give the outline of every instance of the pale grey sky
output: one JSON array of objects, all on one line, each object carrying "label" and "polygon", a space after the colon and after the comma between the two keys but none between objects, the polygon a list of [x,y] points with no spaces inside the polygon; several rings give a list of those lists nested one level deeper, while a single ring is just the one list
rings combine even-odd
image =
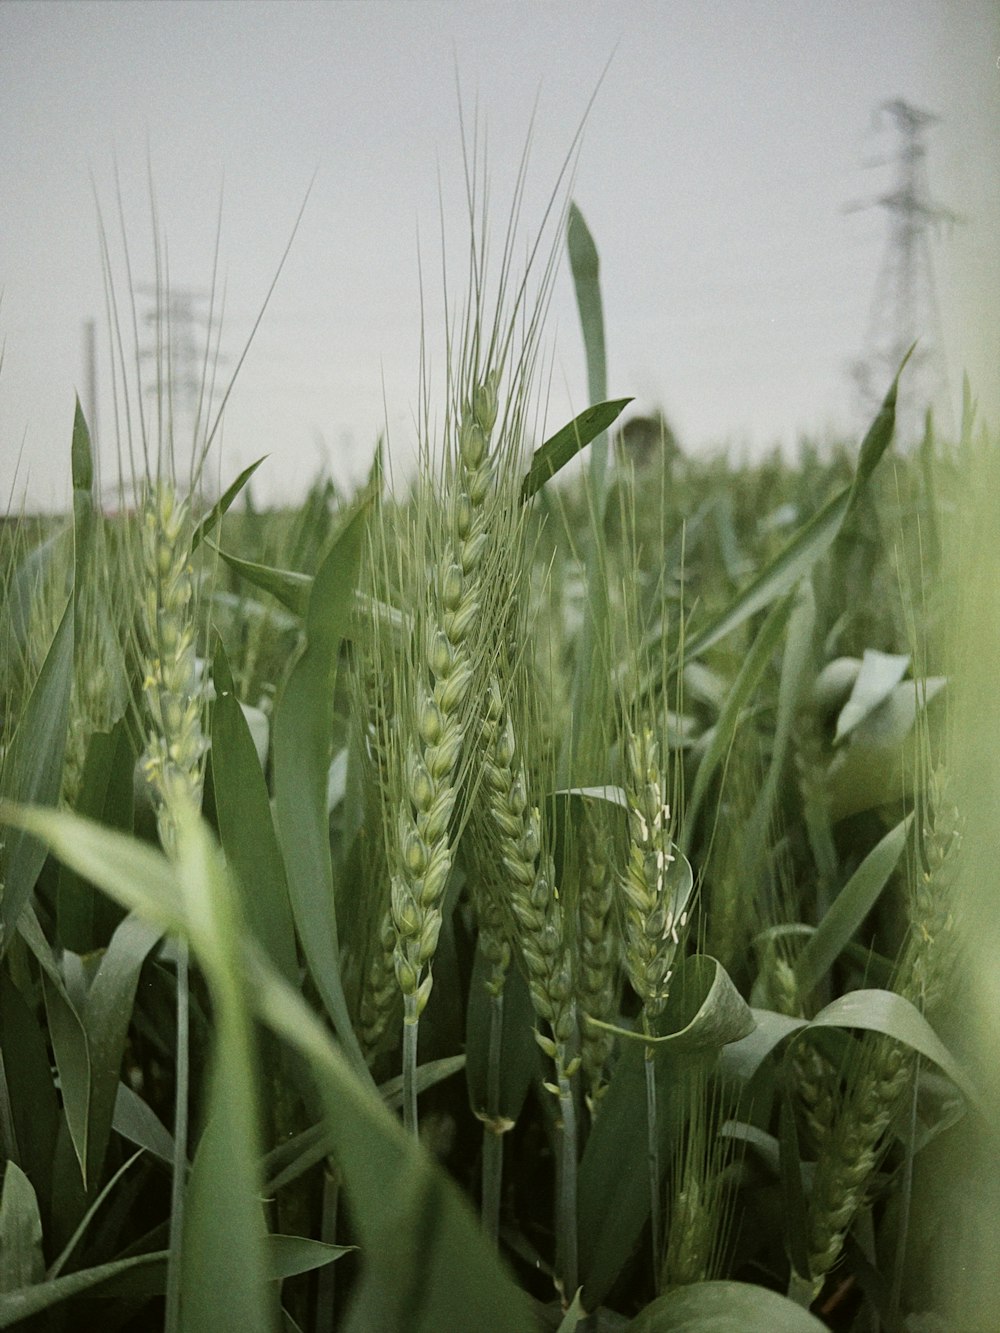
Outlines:
[{"label": "pale grey sky", "polygon": [[[361,477],[386,418],[394,450],[412,447],[420,321],[416,236],[420,233],[431,335],[438,334],[439,180],[452,256],[464,243],[455,65],[467,111],[476,103],[487,130],[492,199],[502,222],[536,93],[538,100],[524,221],[536,224],[592,90],[615,52],[587,124],[573,190],[601,252],[611,395],[636,395],[638,408],[663,407],[686,448],[755,448],[856,431],[858,420],[846,365],[862,352],[887,226],[884,210],[844,213],[844,205],[889,189],[891,171],[863,164],[893,151],[892,129],[873,130],[872,112],[882,99],[903,97],[943,118],[927,135],[932,195],[966,219],[933,245],[954,398],[965,368],[985,408],[997,419],[1000,291],[1000,24],[992,0],[759,0],[589,0],[537,2],[178,0],[0,0],[0,500],[52,505],[67,495],[73,394],[84,389],[82,324],[99,318],[99,426],[107,478],[115,439],[96,207],[107,217],[120,288],[125,292],[114,180],[117,167],[136,282],[153,278],[148,163],[175,286],[209,287],[221,193],[220,285],[227,296],[221,347],[231,369],[272,277],[311,179],[316,180],[287,264],[228,405],[222,447],[223,478],[264,452],[258,495],[293,500],[324,465],[339,479]],[[547,338],[552,367],[549,427],[586,406],[584,362],[567,266],[556,281]]]}]

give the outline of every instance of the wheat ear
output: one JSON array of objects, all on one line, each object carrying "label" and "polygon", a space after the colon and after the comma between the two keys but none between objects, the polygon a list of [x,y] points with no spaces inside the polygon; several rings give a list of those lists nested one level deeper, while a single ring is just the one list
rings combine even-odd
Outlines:
[{"label": "wheat ear", "polygon": [[[848,1232],[871,1190],[872,1182],[886,1147],[888,1131],[901,1110],[916,1069],[916,1058],[908,1048],[880,1034],[863,1037],[856,1076],[850,1079],[836,1121],[822,1146],[815,1173],[809,1212],[809,1265],[815,1291],[839,1258]],[[911,899],[909,932],[895,976],[895,989],[923,1009],[941,994],[952,957],[952,912],[956,862],[961,844],[958,812],[946,796],[944,777],[938,772],[928,784],[931,797],[923,806],[925,817],[917,831],[920,865]]]},{"label": "wheat ear", "polygon": [[[415,1134],[417,1129],[415,1080],[417,1027],[433,986],[432,964],[442,924],[442,899],[453,861],[451,826],[459,795],[458,776],[472,711],[478,651],[475,646],[482,603],[479,574],[487,542],[485,503],[490,489],[489,438],[497,416],[496,379],[487,376],[463,406],[458,426],[458,458],[448,477],[450,487],[444,496],[424,495],[424,514],[431,551],[436,551],[431,579],[418,590],[416,659],[404,663],[399,679],[403,695],[397,713],[404,734],[392,746],[390,791],[395,798],[387,841],[390,881],[389,905],[379,933],[383,946],[392,938],[393,971],[404,1002],[404,1119]],[[422,566],[412,574],[421,578]]]},{"label": "wheat ear", "polygon": [[174,811],[179,800],[200,807],[203,781],[202,761],[210,743],[202,727],[203,694],[196,661],[191,554],[191,527],[188,503],[168,485],[162,484],[148,494],[142,512],[141,548],[145,590],[140,604],[145,651],[143,691],[149,718],[149,729],[141,766],[153,794],[161,843],[170,855],[175,841]]},{"label": "wheat ear", "polygon": [[[201,726],[203,695],[196,662],[190,513],[187,501],[178,497],[171,486],[161,483],[145,497],[142,513],[141,548],[145,590],[140,606],[145,651],[143,688],[150,724],[142,768],[153,795],[161,844],[169,857],[175,855],[178,812],[186,805],[200,808],[203,782],[202,761],[210,743]],[[186,942],[177,945],[177,1072],[174,1138],[176,1147],[171,1200],[171,1250],[178,1254],[183,1230],[188,1107],[185,1094],[188,1081],[188,961]],[[180,1296],[180,1265],[172,1261],[168,1269],[167,1292],[168,1327],[177,1326]]]},{"label": "wheat ear", "polygon": [[[649,726],[636,730],[629,728],[626,734],[627,765],[626,792],[629,804],[629,848],[626,869],[620,880],[624,922],[623,939],[625,966],[629,981],[641,1002],[643,1031],[651,1034],[653,1022],[667,1003],[673,960],[687,920],[686,908],[674,905],[668,874],[670,864],[675,860],[669,836],[670,812],[665,797],[659,759],[659,745]],[[661,1251],[660,1163],[653,1045],[645,1046],[645,1074],[647,1109],[647,1162],[650,1196],[651,1238],[654,1268],[658,1276]]]},{"label": "wheat ear", "polygon": [[[577,987],[579,1008],[588,1017],[607,1022],[612,1018],[615,1006],[617,974],[621,943],[614,914],[615,877],[606,848],[606,821],[600,820],[587,804],[582,826],[583,838],[580,875]],[[588,1090],[587,1101],[592,1117],[597,1115],[600,1102],[607,1088],[606,1068],[613,1046],[614,1038],[611,1032],[584,1021],[581,1032],[581,1051],[583,1071]]]}]

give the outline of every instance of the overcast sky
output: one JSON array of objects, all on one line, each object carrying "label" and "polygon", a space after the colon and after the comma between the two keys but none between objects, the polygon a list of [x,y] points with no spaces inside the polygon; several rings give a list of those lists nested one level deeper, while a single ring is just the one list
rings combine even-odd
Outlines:
[{"label": "overcast sky", "polygon": [[[965,220],[936,237],[932,249],[954,399],[965,369],[995,422],[1000,360],[1000,8],[990,0],[831,1],[577,0],[571,3],[358,2],[0,0],[0,503],[53,504],[67,494],[73,393],[86,394],[82,327],[98,319],[98,429],[109,480],[115,435],[97,209],[105,216],[121,296],[127,294],[116,200],[117,169],[135,283],[153,281],[150,175],[174,287],[208,291],[219,229],[223,375],[231,373],[278,264],[311,181],[315,181],[286,265],[228,404],[222,444],[222,477],[267,452],[256,492],[273,500],[297,498],[322,466],[342,481],[363,475],[382,427],[402,457],[412,448],[420,333],[419,234],[432,350],[440,330],[439,187],[451,256],[465,243],[456,67],[468,116],[476,105],[487,133],[491,198],[502,225],[536,96],[538,100],[524,212],[526,235],[537,225],[591,94],[612,59],[587,121],[572,190],[600,249],[611,395],[635,395],[640,410],[662,407],[685,448],[756,449],[855,432],[859,421],[847,365],[863,353],[888,225],[886,209],[844,210],[892,188],[893,128],[872,118],[882,100],[901,97],[942,117],[926,134],[931,194]],[[584,360],[567,266],[556,279],[546,338],[551,370],[548,426],[587,406]]]}]

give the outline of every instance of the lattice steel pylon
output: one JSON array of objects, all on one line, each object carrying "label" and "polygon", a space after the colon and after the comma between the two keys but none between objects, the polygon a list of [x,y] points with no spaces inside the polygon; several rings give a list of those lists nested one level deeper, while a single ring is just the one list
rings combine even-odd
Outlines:
[{"label": "lattice steel pylon", "polygon": [[960,221],[958,215],[931,200],[928,180],[924,134],[940,118],[899,99],[883,102],[876,113],[876,124],[887,115],[895,122],[899,146],[890,161],[895,165],[895,179],[891,190],[868,201],[849,205],[847,211],[879,206],[887,211],[889,226],[883,258],[876,283],[864,353],[851,367],[861,411],[869,420],[911,344],[917,344],[901,380],[897,410],[896,440],[900,448],[912,447],[922,434],[927,410],[932,409],[938,426],[948,432],[953,424],[947,370],[930,244],[931,236],[943,226]]},{"label": "lattice steel pylon", "polygon": [[190,451],[193,466],[207,431],[216,371],[222,363],[218,348],[218,325],[214,318],[211,293],[192,288],[153,284],[137,286],[136,293],[152,302],[142,319],[147,339],[139,352],[140,360],[150,366],[143,383],[143,392],[155,404],[157,420],[150,423],[161,453],[160,464],[165,464],[164,454],[168,454],[173,469],[175,452]]}]

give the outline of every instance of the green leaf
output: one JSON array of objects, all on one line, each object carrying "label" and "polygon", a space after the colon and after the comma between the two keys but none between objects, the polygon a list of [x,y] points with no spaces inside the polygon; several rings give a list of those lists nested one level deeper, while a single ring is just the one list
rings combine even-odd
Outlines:
[{"label": "green leaf", "polygon": [[[78,608],[80,595],[86,586],[94,523],[94,473],[90,435],[78,397],[76,397],[71,452],[71,466],[73,493],[74,579],[74,604]],[[78,636],[82,632],[78,618],[76,629]]]},{"label": "green leaf", "polygon": [[271,1279],[283,1279],[315,1270],[357,1250],[357,1245],[339,1246],[299,1236],[276,1233],[266,1236],[267,1263]]},{"label": "green leaf", "polygon": [[606,361],[603,312],[599,281],[599,257],[596,245],[576,202],[570,202],[567,223],[567,245],[580,315],[582,331],[586,350],[589,392],[592,399],[602,398],[606,390]]},{"label": "green leaf", "polygon": [[[586,1144],[578,1179],[579,1266],[584,1285],[586,1308],[592,1310],[602,1303],[631,1257],[649,1217],[650,1188],[647,1170],[646,1064],[644,1047],[630,1041],[622,1050]],[[688,1081],[697,1062],[707,1059],[703,1056],[690,1057],[660,1046],[653,1053],[660,1160],[664,1167],[669,1159],[669,1149],[688,1111]]]},{"label": "green leaf", "polygon": [[228,510],[258,468],[265,460],[265,455],[243,470],[199,523],[192,534],[191,547],[192,553]]},{"label": "green leaf", "polygon": [[627,811],[629,807],[628,798],[623,788],[612,785],[601,785],[599,786],[583,786],[558,789],[552,793],[555,797],[576,798],[584,800],[598,800]]},{"label": "green leaf", "polygon": [[900,802],[912,787],[914,759],[914,725],[919,711],[932,701],[947,683],[944,677],[931,677],[917,681],[905,681],[896,686],[885,699],[854,727],[845,745],[837,751],[827,771],[827,796],[831,820],[836,821],[865,810]]},{"label": "green leaf", "polygon": [[805,1276],[809,1275],[808,1218],[796,1119],[792,1096],[787,1087],[781,1089],[779,1113],[779,1168],[783,1209],[783,1229],[786,1248],[794,1273]]},{"label": "green leaf", "polygon": [[[58,799],[61,785],[73,673],[74,635],[73,605],[68,602],[1,766],[0,788],[4,801],[36,805],[54,805]],[[4,955],[46,858],[43,846],[24,826],[17,826],[0,843],[0,960]]]},{"label": "green leaf", "polygon": [[237,893],[224,868],[220,851],[192,808],[177,811],[177,878],[184,902],[187,931],[211,992],[215,1030],[205,1098],[205,1123],[186,1188],[180,1263],[180,1320],[185,1333],[264,1333],[273,1328],[278,1310],[277,1293],[269,1287],[265,1271],[265,1224],[263,1210],[253,1020],[248,981],[242,962],[243,929]]},{"label": "green leaf", "polygon": [[788,1016],[771,1010],[752,1008],[751,1012],[755,1023],[755,1029],[742,1039],[723,1048],[721,1055],[721,1071],[728,1077],[741,1082],[749,1082],[770,1054],[789,1036],[807,1026],[807,1020]]},{"label": "green leaf", "polygon": [[[21,916],[20,933],[42,967],[44,998],[53,1048],[59,1073],[64,1112],[85,1187],[93,1184],[99,1177],[110,1135],[124,1049],[141,967],[162,932],[132,915],[119,924],[106,950],[82,1005],[74,1004],[32,910]],[[75,959],[68,952],[63,959]]]},{"label": "green leaf", "polygon": [[[495,1333],[520,1333],[531,1326],[531,1304],[500,1266],[456,1186],[384,1107],[369,1078],[360,1076],[320,1021],[241,931],[237,900],[205,830],[183,814],[178,822],[179,865],[175,870],[161,853],[66,812],[3,810],[3,815],[47,839],[53,849],[129,908],[142,907],[157,927],[167,920],[189,936],[211,990],[218,1037],[207,1104],[207,1126],[196,1157],[187,1199],[183,1301],[185,1330],[269,1327],[257,1150],[253,1098],[250,1024],[253,1011],[306,1058],[324,1107],[325,1123],[341,1166],[377,1308],[392,1317],[367,1326],[425,1333],[466,1326],[490,1328]],[[0,1321],[11,1322],[62,1297],[63,1287],[55,1295],[18,1292],[0,1303]],[[72,1274],[84,1287],[100,1279]],[[104,1265],[104,1277],[122,1269]],[[145,1256],[122,1264],[150,1262]],[[241,942],[248,954],[237,960]]]},{"label": "green leaf", "polygon": [[744,1082],[749,1081],[772,1052],[791,1035],[820,1027],[870,1030],[898,1040],[939,1066],[973,1104],[982,1109],[982,1098],[975,1085],[913,1004],[897,993],[881,989],[850,991],[825,1007],[811,1022],[766,1010],[752,1009],[757,1028],[745,1038],[724,1048],[721,1059],[723,1073]]},{"label": "green leaf", "polygon": [[46,1272],[46,1279],[55,1279],[60,1275],[80,1242],[90,1227],[95,1217],[115,1190],[119,1182],[140,1159],[142,1153],[136,1152],[119,1166],[98,1192],[91,1190],[87,1196],[88,1204],[72,1235]]},{"label": "green leaf", "polygon": [[[30,906],[20,920],[19,932],[42,968],[44,1002],[59,1076],[66,1122],[84,1185],[95,1179],[108,1142],[122,1056],[139,970],[160,932],[133,918],[120,924],[92,984],[91,992],[81,1011],[68,994],[63,977]],[[135,866],[146,866],[156,871],[164,860],[159,853],[90,821],[61,812],[0,807],[0,820],[35,830],[64,859],[104,888],[108,876],[125,887],[126,893],[134,894]],[[161,903],[150,903],[153,914],[163,909]]]},{"label": "green leaf", "polygon": [[862,444],[858,463],[849,498],[849,512],[854,509],[871,476],[892,439],[895,423],[895,411],[899,379],[916,346],[915,341],[905,353],[895,377],[879,410]]},{"label": "green leaf", "polygon": [[[265,1193],[270,1197],[335,1151],[336,1143],[321,1121],[278,1145],[267,1154],[264,1161]],[[415,1079],[418,1095],[462,1070],[466,1064],[466,1056],[458,1055],[427,1062],[418,1066]],[[379,1085],[378,1091],[386,1107],[393,1110],[400,1110],[403,1100],[403,1079],[399,1074]]]},{"label": "green leaf", "polygon": [[697,817],[713,776],[729,751],[744,708],[753,694],[769,665],[783,634],[794,604],[793,593],[789,595],[769,612],[741,666],[735,680],[727,694],[710,742],[700,761],[690,798],[685,804],[683,825],[680,835],[680,845],[685,850],[689,847],[694,835]]},{"label": "green leaf", "polygon": [[49,536],[30,549],[18,563],[4,589],[5,599],[0,608],[10,627],[11,642],[22,654],[27,650],[30,636],[34,631],[32,627],[32,609],[36,604],[39,587],[50,587],[56,592],[61,580],[63,596],[71,597],[73,590],[74,535],[72,523],[58,528]]},{"label": "green leaf", "polygon": [[[127,719],[121,718],[110,732],[93,732],[88,745],[80,790],[75,806],[77,813],[115,827],[131,831],[133,811],[133,774],[136,755]],[[63,864],[59,873],[57,896],[58,940],[64,947],[82,954],[92,952],[104,941],[98,933],[105,917],[106,899],[96,897],[94,886]]]},{"label": "green leaf", "polygon": [[803,526],[780,555],[755,578],[721,615],[686,640],[684,646],[685,660],[691,660],[705,652],[756,613],[764,609],[802,579],[816,561],[829,547],[842,524],[848,508],[849,488],[845,489]]},{"label": "green leaf", "polygon": [[0,821],[25,830],[46,843],[56,855],[113,897],[128,910],[138,911],[150,922],[166,931],[183,932],[185,924],[184,907],[174,872],[162,852],[129,836],[67,812],[19,807],[0,802]]},{"label": "green leaf", "polygon": [[818,1013],[808,1026],[812,1028],[829,1027],[875,1031],[899,1041],[940,1067],[971,1102],[985,1114],[989,1114],[978,1090],[924,1017],[909,1000],[894,992],[886,990],[865,989],[850,992],[838,998]]},{"label": "green leaf", "polygon": [[[602,406],[591,410],[602,414],[587,427],[586,437],[592,440],[586,490],[588,524],[582,533],[570,536],[570,542],[582,544],[584,579],[583,622],[578,636],[571,694],[572,714],[581,724],[574,727],[559,762],[560,781],[566,785],[602,776],[603,748],[602,722],[617,704],[612,676],[611,620],[605,515],[609,491],[608,442],[606,430],[631,399],[608,405],[604,328],[597,250],[579,208],[571,202],[567,226],[567,245],[580,314],[587,361],[589,401]],[[524,487],[526,496],[536,467],[538,486],[584,442],[579,418],[540,449]],[[603,407],[610,409],[604,420]]]},{"label": "green leaf", "polygon": [[57,1136],[60,1115],[56,1090],[51,1072],[48,1033],[36,1017],[34,1006],[28,1005],[10,977],[9,969],[3,967],[0,971],[0,1085],[5,1088],[9,1106],[10,1120],[0,1116],[0,1155],[17,1163],[34,1183],[47,1214],[47,1202],[52,1196],[53,1146]]},{"label": "green leaf", "polygon": [[[128,917],[117,927],[82,1004],[74,1003],[33,912],[29,910],[20,920],[20,933],[42,967],[43,991],[50,1036],[57,1065],[65,1117],[85,1188],[92,1185],[99,1177],[109,1139],[123,1053],[141,966],[161,932],[135,917]],[[63,965],[77,956],[66,952]]]},{"label": "green leaf", "polygon": [[[607,394],[605,335],[597,247],[577,205],[571,201],[567,221],[567,246],[579,312],[587,362],[588,394],[591,402],[602,402]],[[606,439],[597,439],[591,453],[590,478],[598,523],[602,522],[607,491],[607,466],[608,448]]]},{"label": "green leaf", "polygon": [[318,571],[311,593],[306,618],[306,641],[289,674],[275,710],[273,737],[273,776],[277,832],[284,859],[289,895],[301,944],[318,991],[355,1068],[367,1080],[370,1075],[350,1020],[341,978],[327,804],[327,787],[332,739],[334,689],[340,648],[351,618],[369,509],[364,503],[341,530]]},{"label": "green leaf", "polygon": [[816,605],[811,580],[803,579],[798,586],[789,618],[778,691],[778,702],[768,769],[749,819],[744,840],[745,875],[747,882],[753,882],[770,850],[775,806],[782,785],[789,748],[811,658],[812,643],[816,622]]},{"label": "green leaf", "polygon": [[112,1123],[113,1129],[126,1140],[143,1149],[168,1166],[172,1166],[174,1158],[174,1139],[148,1104],[125,1083],[120,1082],[117,1091]]},{"label": "green leaf", "polygon": [[[67,992],[54,960],[44,959],[35,939],[29,939],[26,929],[28,918],[24,915],[19,928],[43,966],[42,985],[47,1024],[58,1074],[64,1114],[83,1185],[87,1183],[87,1135],[91,1079],[90,1056],[85,1028],[82,1019]],[[38,936],[47,951],[47,944],[35,920]]]},{"label": "green leaf", "polygon": [[298,632],[300,625],[300,618],[247,594],[237,594],[215,587],[210,595],[213,604],[224,608],[231,617],[244,620],[251,629],[259,625],[263,625],[279,634]]},{"label": "green leaf", "polygon": [[579,1323],[587,1318],[587,1313],[582,1302],[582,1288],[578,1288],[572,1301],[558,1327],[557,1333],[574,1333]]},{"label": "green leaf", "polygon": [[780,1174],[780,1141],[773,1135],[752,1124],[740,1121],[728,1120],[719,1129],[720,1136],[746,1145],[752,1148],[775,1177]]},{"label": "green leaf", "polygon": [[861,665],[861,660],[853,657],[838,657],[826,663],[815,678],[810,693],[810,703],[820,717],[825,718],[836,708],[846,702],[857,678]]},{"label": "green leaf", "polygon": [[529,500],[553,476],[557,473],[577,454],[610,426],[632,399],[626,398],[597,403],[580,414],[540,446],[533,455],[529,470],[523,481],[521,495],[522,502]]},{"label": "green leaf", "polygon": [[94,477],[90,434],[78,396],[75,401],[74,420],[71,449],[71,465],[73,490],[90,494],[92,490]]},{"label": "green leaf", "polygon": [[220,637],[216,644],[212,672],[217,697],[212,706],[211,734],[212,739],[211,762],[219,837],[241,895],[243,918],[276,966],[290,981],[296,977],[298,966],[294,926],[284,866],[275,831],[267,788],[247,720],[236,697],[231,669]]},{"label": "green leaf", "polygon": [[714,1050],[745,1037],[753,1030],[754,1020],[752,1012],[737,990],[727,972],[717,960],[707,955],[690,955],[682,961],[672,982],[671,998],[676,1001],[668,1006],[658,1028],[669,1027],[669,1032],[651,1036],[635,1029],[626,1029],[590,1017],[588,1021],[598,1027],[646,1046],[669,1046],[673,1051],[686,1053]]},{"label": "green leaf", "polygon": [[911,814],[889,831],[871,851],[841,890],[796,960],[795,969],[800,989],[806,996],[817,985],[849,942],[874,905],[893,872],[903,851],[912,821]]},{"label": "green leaf", "polygon": [[206,538],[206,544],[217,553],[227,565],[253,585],[271,594],[298,617],[304,617],[308,608],[310,592],[313,584],[313,577],[296,571],[279,569],[243,559],[226,552]]},{"label": "green leaf", "polygon": [[89,988],[84,1018],[90,1062],[90,1083],[87,1126],[86,1183],[99,1180],[111,1131],[125,1046],[141,969],[148,955],[161,936],[161,930],[135,915],[128,915],[116,929]]},{"label": "green leaf", "polygon": [[[417,1067],[414,1079],[418,1095],[462,1071],[466,1066],[466,1056],[461,1054],[424,1062]],[[397,1075],[379,1085],[378,1091],[387,1108],[398,1111],[403,1105],[403,1075]]]},{"label": "green leaf", "polygon": [[646,1052],[652,1049],[658,1113],[657,1120],[661,1165],[669,1159],[669,1149],[689,1108],[688,1082],[715,1059],[719,1044],[747,1031],[751,1013],[716,960],[698,954],[685,960],[677,970],[666,1007],[656,1029],[673,1035],[664,1042],[647,1041],[641,1033],[624,1034],[636,1038],[625,1045],[585,1149],[579,1177],[580,1270],[584,1280],[587,1308],[594,1309],[607,1295],[633,1251],[650,1213],[649,1178],[642,1168],[647,1159]]},{"label": "green leaf", "polygon": [[732,1281],[709,1281],[672,1289],[652,1302],[627,1326],[626,1333],[823,1333],[826,1327],[819,1319],[778,1293],[758,1286]]},{"label": "green leaf", "polygon": [[157,1276],[152,1289],[162,1291],[162,1276],[165,1272],[165,1252],[161,1251],[118,1260],[8,1292],[0,1295],[0,1329],[5,1329],[37,1313],[72,1297],[89,1291],[121,1276],[140,1270],[154,1270]]},{"label": "green leaf", "polygon": [[41,1223],[35,1191],[27,1176],[14,1161],[7,1161],[4,1171],[2,1196],[0,1196],[0,1296],[38,1281],[44,1272]]},{"label": "green leaf", "polygon": [[[140,1290],[146,1296],[162,1294],[165,1285],[167,1251],[155,1251],[118,1260],[6,1292],[0,1291],[0,1329],[4,1329],[72,1297],[88,1294],[99,1295],[104,1298],[120,1294],[127,1296],[135,1285],[127,1281],[130,1275],[142,1274],[144,1280]],[[301,1237],[273,1234],[265,1237],[265,1278],[273,1283],[321,1267],[351,1252],[356,1247],[331,1245]]]},{"label": "green leaf", "polygon": [[839,743],[877,707],[887,699],[894,689],[902,680],[910,664],[910,655],[894,655],[866,649],[863,656],[862,664],[853,685],[850,696],[842,708],[837,720],[834,744]]}]

